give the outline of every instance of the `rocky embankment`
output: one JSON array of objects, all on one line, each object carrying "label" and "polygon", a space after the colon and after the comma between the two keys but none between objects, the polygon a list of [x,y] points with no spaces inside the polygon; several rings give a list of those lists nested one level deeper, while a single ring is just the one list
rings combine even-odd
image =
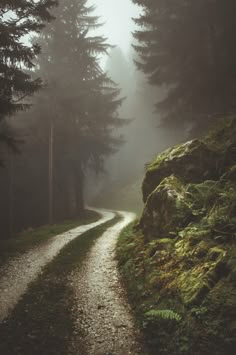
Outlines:
[{"label": "rocky embankment", "polygon": [[142,326],[146,332],[153,353],[164,354],[234,354],[236,345],[236,197],[236,119],[229,119],[212,133],[200,140],[194,140],[170,149],[158,156],[156,160],[148,166],[143,185],[143,197],[145,204],[141,219],[135,227],[127,229],[121,236],[118,247],[119,268],[127,284],[129,294]]}]

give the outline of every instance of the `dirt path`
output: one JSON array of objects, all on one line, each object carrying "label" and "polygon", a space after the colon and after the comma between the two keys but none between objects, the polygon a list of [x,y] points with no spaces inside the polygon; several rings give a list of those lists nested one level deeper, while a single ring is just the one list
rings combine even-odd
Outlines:
[{"label": "dirt path", "polygon": [[134,219],[134,214],[130,213],[121,212],[122,217],[122,221],[116,224],[110,228],[98,239],[80,268],[71,275],[71,282],[76,291],[77,305],[73,311],[77,320],[72,349],[69,349],[68,354],[93,355],[108,355],[144,354],[137,340],[139,335],[135,327],[133,317],[120,282],[115,257],[115,248],[118,236],[122,229]]},{"label": "dirt path", "polygon": [[21,296],[25,293],[30,282],[32,282],[42,271],[43,267],[51,261],[60,251],[63,247],[73,240],[87,231],[112,219],[116,215],[112,212],[101,210],[95,210],[100,213],[102,217],[99,221],[86,225],[84,225],[52,238],[47,242],[33,249],[19,257],[13,259],[0,270],[0,321],[7,317],[19,300]]}]

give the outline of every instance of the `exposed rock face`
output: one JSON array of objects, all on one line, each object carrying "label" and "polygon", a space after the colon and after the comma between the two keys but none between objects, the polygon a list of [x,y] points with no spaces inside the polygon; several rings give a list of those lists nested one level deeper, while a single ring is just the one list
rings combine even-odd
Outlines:
[{"label": "exposed rock face", "polygon": [[[194,140],[170,149],[163,153],[152,163],[148,166],[145,178],[143,184],[143,199],[145,203],[144,211],[140,224],[145,234],[157,235],[158,233],[162,235],[171,232],[185,226],[187,222],[193,222],[197,213],[195,204],[203,202],[205,194],[209,193],[213,194],[212,199],[216,199],[221,189],[228,189],[230,184],[236,182],[236,120],[230,120],[227,125],[220,129],[203,140]],[[198,208],[205,208],[199,205]]]},{"label": "exposed rock face", "polygon": [[219,158],[218,154],[209,147],[202,141],[194,140],[177,146],[168,150],[159,156],[157,158],[148,168],[146,174],[143,184],[143,200],[145,202],[152,191],[161,183],[163,179],[173,174],[181,178],[185,182],[201,182],[207,179],[215,179],[219,174],[217,164]]},{"label": "exposed rock face", "polygon": [[[135,300],[138,311],[149,316],[146,327],[154,345],[154,351],[163,354],[234,354],[236,345],[236,212],[236,119],[230,119],[214,132],[202,140],[195,140],[168,150],[162,154],[148,167],[143,186],[144,211],[135,234],[127,237],[127,249],[130,253],[125,254],[125,246],[123,246],[123,255],[129,255],[128,264],[124,256],[124,273],[127,279],[132,264],[132,281],[137,280],[137,294],[139,289],[143,290],[138,301],[136,296]],[[163,319],[169,319],[167,324]],[[181,315],[181,322],[177,315]]]},{"label": "exposed rock face", "polygon": [[174,230],[178,227],[179,228],[187,225],[191,217],[191,209],[185,199],[185,189],[183,183],[178,178],[173,175],[169,177],[165,178],[149,196],[140,222],[141,227],[146,235],[152,235],[152,237],[157,237],[163,235],[169,237]]}]

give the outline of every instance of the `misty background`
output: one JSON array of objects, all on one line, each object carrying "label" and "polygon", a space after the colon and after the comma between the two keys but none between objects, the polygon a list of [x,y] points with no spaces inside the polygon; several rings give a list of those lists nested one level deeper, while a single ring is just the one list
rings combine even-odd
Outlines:
[{"label": "misty background", "polygon": [[[32,81],[32,91],[39,91],[31,97],[26,95],[23,107],[14,106],[15,113],[1,122],[1,130],[15,149],[7,147],[1,143],[1,154],[4,166],[0,177],[1,211],[0,222],[4,237],[13,235],[20,230],[73,218],[82,214],[85,205],[131,210],[138,212],[142,210],[141,186],[146,164],[167,147],[185,139],[186,135],[185,131],[176,129],[172,132],[160,126],[160,117],[155,111],[155,103],[166,95],[166,87],[149,86],[146,75],[136,69],[135,60],[139,59],[137,53],[132,46],[134,42],[133,33],[137,27],[133,20],[141,14],[141,9],[128,0],[98,0],[81,2],[60,0],[60,6],[52,11],[55,19],[45,26],[40,34],[30,33],[22,38],[22,48],[38,42],[41,47],[41,53],[37,53],[33,72],[30,62],[26,65],[25,73],[31,72],[37,86]],[[11,12],[3,17],[7,24],[15,19]],[[86,5],[96,6],[90,18],[86,11]],[[103,89],[111,78],[110,88]],[[37,82],[39,76],[43,83]],[[88,31],[83,30],[87,25]],[[99,64],[101,69],[97,70]]]},{"label": "misty background", "polygon": [[115,155],[106,160],[104,175],[95,176],[90,172],[88,179],[89,181],[86,190],[86,197],[89,203],[96,203],[111,208],[116,208],[125,209],[129,208],[139,212],[143,205],[140,193],[143,176],[145,172],[145,166],[156,155],[168,147],[185,139],[187,134],[181,130],[176,129],[172,131],[160,127],[160,118],[155,109],[154,105],[165,96],[166,88],[164,87],[157,88],[148,84],[146,76],[136,68],[135,62],[138,58],[132,46],[135,41],[132,34],[137,28],[133,20],[134,18],[138,18],[142,11],[140,7],[134,4],[129,0],[98,0],[89,2],[96,5],[96,13],[98,14],[103,25],[100,30],[114,47],[109,53],[109,56],[102,56],[101,62],[104,69],[121,90],[120,96],[125,98],[120,109],[120,114],[122,118],[130,119],[130,123],[122,128],[116,131],[116,135],[124,137],[124,144]]}]

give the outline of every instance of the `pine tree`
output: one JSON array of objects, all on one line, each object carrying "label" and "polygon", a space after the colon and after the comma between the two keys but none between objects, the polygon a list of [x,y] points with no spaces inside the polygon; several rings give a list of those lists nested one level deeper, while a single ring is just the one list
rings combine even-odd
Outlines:
[{"label": "pine tree", "polygon": [[[83,201],[84,177],[85,171],[89,167],[97,171],[102,170],[104,157],[114,151],[121,141],[112,136],[112,129],[122,124],[122,120],[118,117],[117,110],[121,102],[119,98],[119,92],[112,82],[100,68],[98,56],[105,53],[109,47],[101,36],[91,36],[91,31],[99,26],[97,17],[92,15],[94,8],[86,5],[87,0],[72,0],[68,1],[62,0],[55,14],[56,19],[43,31],[41,42],[43,51],[38,61],[39,75],[47,81],[47,87],[39,98],[38,115],[44,118],[45,125],[50,132],[49,149],[50,153],[49,166],[49,187],[50,201],[54,200],[54,216],[62,216],[66,210],[68,216],[72,217],[83,211],[84,205]],[[54,189],[58,192],[52,197]],[[51,205],[48,210],[53,210]]]},{"label": "pine tree", "polygon": [[236,89],[235,85],[236,67],[236,50],[234,38],[236,27],[235,17],[236,3],[232,0],[225,2],[217,0],[201,0],[197,1],[191,0],[132,0],[143,7],[144,11],[136,22],[141,28],[135,32],[135,38],[140,42],[136,45],[136,49],[140,56],[138,67],[148,75],[150,83],[154,85],[168,85],[168,95],[156,107],[162,111],[165,125],[177,125],[192,121],[198,128],[216,117],[235,112],[235,99]]},{"label": "pine tree", "polygon": [[27,44],[26,37],[33,33],[39,33],[43,28],[45,23],[51,20],[50,10],[56,4],[56,0],[41,0],[36,2],[33,0],[1,0],[0,9],[0,120],[12,115],[19,111],[24,110],[28,105],[23,99],[37,91],[41,86],[41,81],[38,79],[33,79],[30,72],[34,67],[33,61],[40,51],[40,46],[37,44]]}]

